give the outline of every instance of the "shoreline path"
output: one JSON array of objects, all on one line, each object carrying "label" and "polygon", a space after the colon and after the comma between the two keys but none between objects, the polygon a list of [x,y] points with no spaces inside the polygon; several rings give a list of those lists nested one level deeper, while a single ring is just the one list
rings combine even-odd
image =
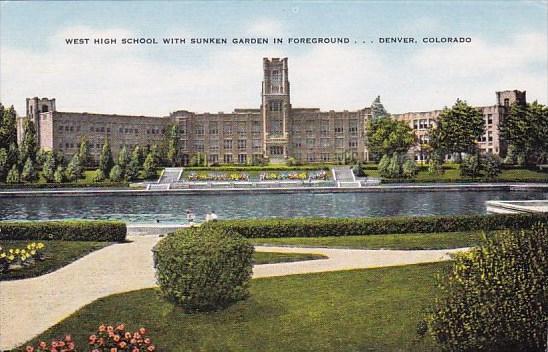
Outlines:
[{"label": "shoreline path", "polygon": [[[156,286],[151,250],[160,238],[159,236],[127,236],[131,243],[115,244],[91,253],[76,261],[56,271],[39,277],[21,280],[0,282],[0,351],[15,348],[67,317],[82,307],[100,298],[114,294]],[[366,250],[290,247],[257,246],[255,250],[265,252],[307,253],[324,254],[328,259],[283,263],[258,265],[253,268],[253,278],[257,278],[320,272],[402,265],[441,261],[449,259],[449,254],[464,249],[440,250]]]}]

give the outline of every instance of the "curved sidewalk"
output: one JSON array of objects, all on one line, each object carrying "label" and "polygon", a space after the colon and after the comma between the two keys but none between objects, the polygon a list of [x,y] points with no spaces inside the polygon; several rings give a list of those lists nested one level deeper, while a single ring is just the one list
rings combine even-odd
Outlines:
[{"label": "curved sidewalk", "polygon": [[[94,252],[52,273],[30,279],[0,282],[0,350],[10,349],[18,346],[67,317],[75,311],[99,298],[114,294],[155,286],[155,273],[152,260],[151,250],[158,240],[159,236],[130,236],[131,243],[115,244]],[[256,251],[269,252],[316,253],[328,256],[328,259],[288,263],[258,265],[254,267],[253,278],[331,271],[401,265],[440,261],[449,259],[448,253],[458,250],[430,250],[410,251],[388,250],[363,250],[287,247],[262,247],[256,247]]]}]

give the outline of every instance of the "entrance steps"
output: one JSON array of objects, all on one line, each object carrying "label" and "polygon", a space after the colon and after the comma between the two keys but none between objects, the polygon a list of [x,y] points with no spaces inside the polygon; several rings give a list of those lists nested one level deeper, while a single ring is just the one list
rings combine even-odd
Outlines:
[{"label": "entrance steps", "polygon": [[337,187],[342,188],[361,188],[361,182],[357,181],[352,171],[349,167],[336,167],[332,169],[333,177],[337,184]]},{"label": "entrance steps", "polygon": [[146,190],[154,191],[163,190],[169,190],[171,185],[170,183],[164,183],[160,184],[147,184]]},{"label": "entrance steps", "polygon": [[173,168],[165,168],[162,174],[156,183],[161,184],[169,184],[177,182],[180,178],[183,172],[183,168],[171,167]]}]

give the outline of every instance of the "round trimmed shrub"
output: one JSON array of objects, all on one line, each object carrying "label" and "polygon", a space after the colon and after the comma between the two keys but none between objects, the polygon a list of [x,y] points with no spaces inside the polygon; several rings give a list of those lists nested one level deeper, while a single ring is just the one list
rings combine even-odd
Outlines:
[{"label": "round trimmed shrub", "polygon": [[208,311],[222,309],[237,301],[245,299],[249,294],[248,288],[252,273],[252,264],[254,248],[246,239],[230,230],[211,227],[205,227],[180,230],[160,241],[153,250],[157,281],[163,294],[170,300],[182,306],[185,311]]}]

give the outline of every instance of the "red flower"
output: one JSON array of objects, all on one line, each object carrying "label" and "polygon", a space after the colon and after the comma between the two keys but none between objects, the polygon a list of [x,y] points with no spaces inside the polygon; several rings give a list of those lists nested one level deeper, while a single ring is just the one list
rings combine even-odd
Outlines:
[{"label": "red flower", "polygon": [[151,344],[151,342],[150,338],[145,338],[144,343],[147,345]]},{"label": "red flower", "polygon": [[98,329],[100,331],[98,332],[102,332],[106,331],[106,326],[103,324],[101,324]]},{"label": "red flower", "polygon": [[131,339],[132,336],[130,332],[125,332],[124,336],[126,340],[127,338],[127,340]]},{"label": "red flower", "polygon": [[116,330],[124,331],[125,329],[125,324],[122,323],[120,324],[116,327]]},{"label": "red flower", "polygon": [[141,327],[140,329],[139,327],[139,332],[141,335],[145,335],[146,331],[147,330],[143,327]]},{"label": "red flower", "polygon": [[29,345],[28,347],[27,345],[25,351],[28,352],[34,352],[34,347]]},{"label": "red flower", "polygon": [[64,339],[65,342],[69,342],[73,340],[72,339],[71,335],[66,335]]},{"label": "red flower", "polygon": [[119,344],[119,347],[123,349],[127,347],[127,343],[123,341],[122,340]]},{"label": "red flower", "polygon": [[114,334],[113,339],[115,342],[119,342],[120,340],[120,336],[119,335],[115,335]]},{"label": "red flower", "polygon": [[75,349],[75,343],[71,341],[72,342],[68,342],[67,346],[69,350],[70,351],[74,351]]},{"label": "red flower", "polygon": [[40,341],[39,344],[39,348],[41,349],[45,349],[47,347],[47,343],[43,341]]},{"label": "red flower", "polygon": [[155,351],[155,347],[154,345],[150,345],[149,347],[148,345],[147,351],[151,352],[154,351]]},{"label": "red flower", "polygon": [[113,327],[109,325],[110,326],[106,326],[108,327],[106,328],[108,332],[110,332],[114,330],[114,328]]}]

